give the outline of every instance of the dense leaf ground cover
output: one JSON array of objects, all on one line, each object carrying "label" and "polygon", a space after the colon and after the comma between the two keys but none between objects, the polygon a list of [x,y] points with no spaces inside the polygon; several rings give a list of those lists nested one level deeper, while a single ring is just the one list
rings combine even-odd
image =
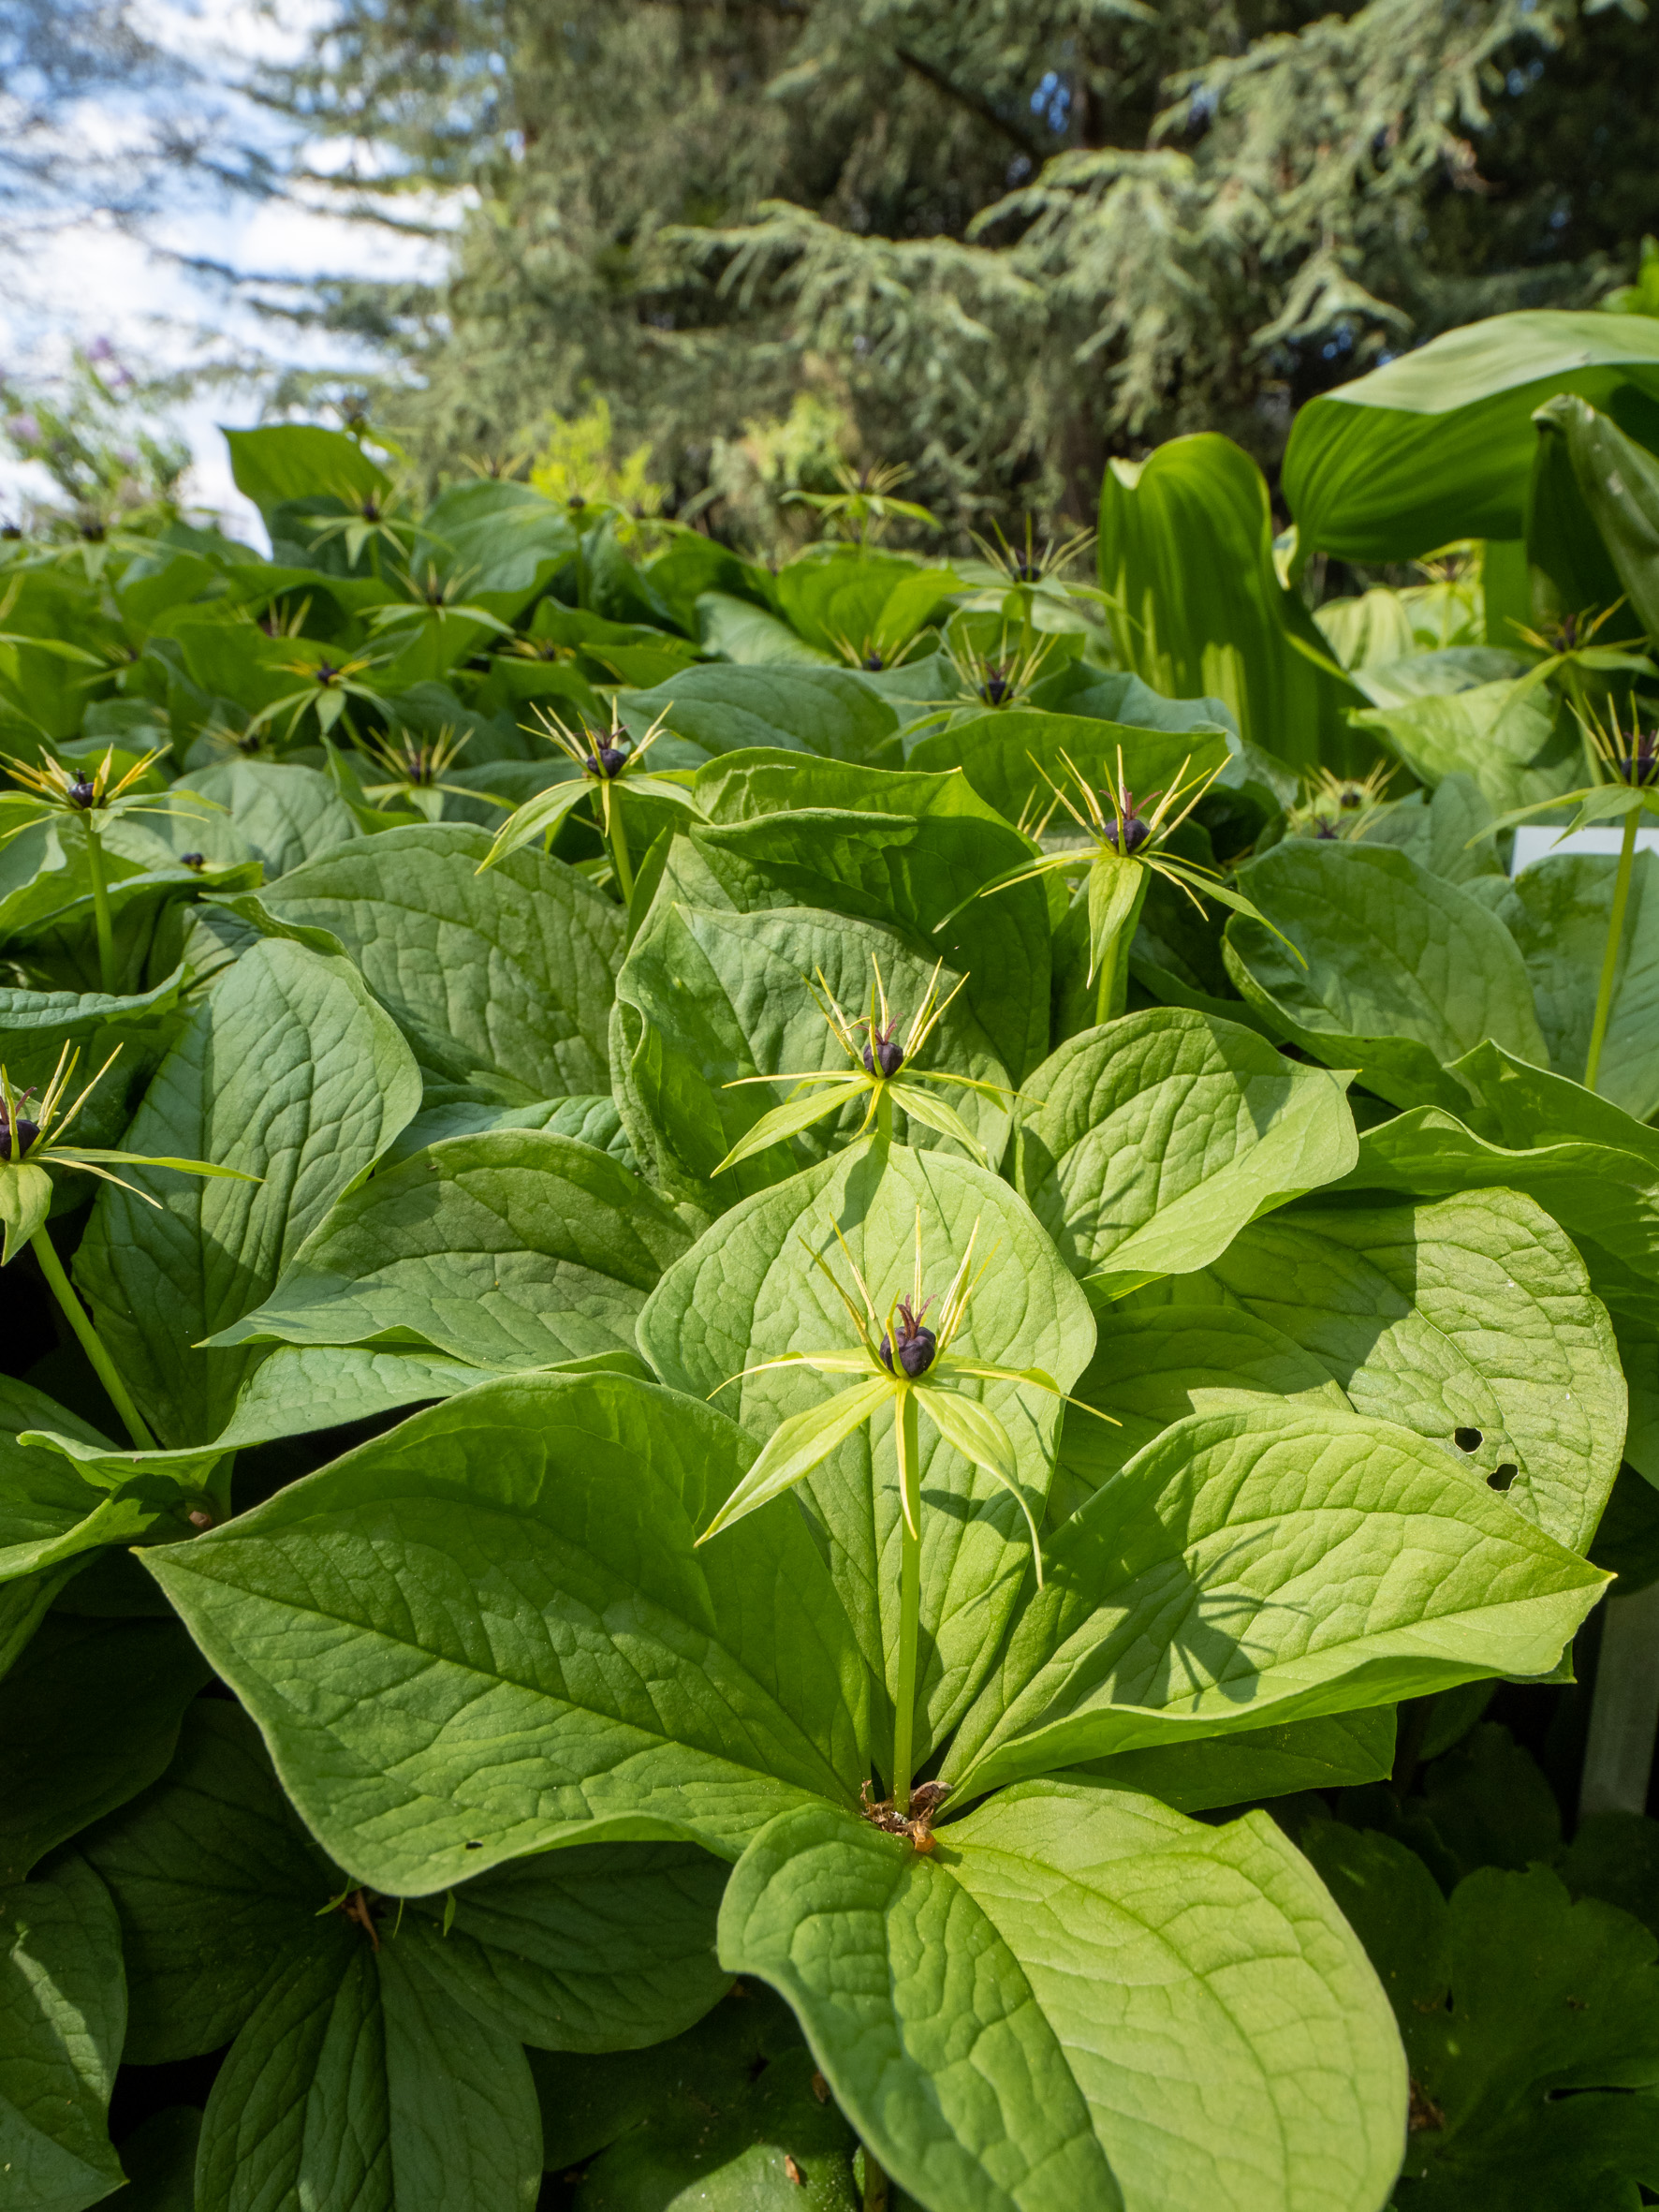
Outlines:
[{"label": "dense leaf ground cover", "polygon": [[[194,527],[6,549],[0,698],[13,790],[0,804],[6,1374],[0,1380],[0,2162],[7,2210],[477,2212],[918,2205],[930,2212],[1608,2211],[1659,2192],[1659,1830],[1636,1811],[1576,1820],[1585,1695],[1607,1590],[1659,1570],[1659,892],[1637,834],[1657,779],[1648,640],[1659,626],[1659,344],[1632,319],[1533,315],[1463,332],[1305,411],[1286,467],[1298,528],[1275,546],[1263,481],[1224,439],[1182,439],[1104,486],[1096,576],[1028,547],[945,568],[882,550],[880,490],[848,494],[844,531],[776,573],[690,532],[645,549],[623,515],[480,479],[417,515],[351,437],[299,427],[231,435],[272,557]],[[1611,823],[1619,848],[1507,866],[1517,818]],[[1311,602],[1306,563],[1434,557],[1418,582]]]}]

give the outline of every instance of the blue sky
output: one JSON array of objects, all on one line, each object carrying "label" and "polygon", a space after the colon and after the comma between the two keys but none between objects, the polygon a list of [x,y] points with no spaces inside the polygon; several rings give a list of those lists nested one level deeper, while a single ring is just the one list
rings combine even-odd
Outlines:
[{"label": "blue sky", "polygon": [[[203,258],[250,276],[305,281],[325,273],[390,276],[436,269],[441,248],[341,216],[317,191],[303,199],[258,201],[179,188],[136,237],[102,216],[24,235],[0,263],[0,361],[13,376],[34,384],[59,373],[72,345],[106,337],[125,358],[167,371],[231,357],[258,357],[272,364],[361,370],[367,358],[342,341],[265,319],[232,288],[203,281],[180,265],[179,257]],[[295,142],[292,131],[233,90],[236,74],[255,57],[279,59],[296,51],[309,23],[327,12],[326,0],[284,0],[276,19],[250,0],[145,0],[140,20],[156,43],[186,56],[207,81],[188,93],[187,106],[217,111],[233,143],[279,155]],[[270,375],[202,393],[182,409],[178,420],[196,455],[187,492],[191,500],[222,515],[241,535],[258,539],[258,521],[231,483],[217,424],[256,421]],[[142,110],[134,101],[105,98],[84,101],[64,125],[82,145],[114,146],[144,125]],[[29,481],[31,471],[0,457],[0,505]],[[342,148],[301,148],[313,167],[338,162]]]}]

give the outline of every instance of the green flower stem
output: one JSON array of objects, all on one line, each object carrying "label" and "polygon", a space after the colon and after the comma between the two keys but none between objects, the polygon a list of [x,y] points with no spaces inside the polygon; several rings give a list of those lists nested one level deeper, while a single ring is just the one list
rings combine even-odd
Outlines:
[{"label": "green flower stem", "polygon": [[30,1246],[59,1305],[124,1422],[137,1450],[154,1450],[155,1440],[143,1421],[64,1270],[44,1226],[30,1238]]},{"label": "green flower stem", "polygon": [[890,1143],[893,1134],[893,1107],[890,1087],[885,1081],[877,1085],[874,1132],[877,1140],[885,1143]]},{"label": "green flower stem", "polygon": [[99,834],[89,815],[82,820],[86,837],[89,879],[93,895],[100,988],[106,995],[116,995],[118,980],[115,960],[111,914]]},{"label": "green flower stem", "polygon": [[1643,809],[1634,804],[1626,817],[1616,877],[1612,907],[1583,1080],[1586,1089],[1594,1092],[1609,1017],[1618,956],[1633,870],[1637,835]]},{"label": "green flower stem", "polygon": [[905,1517],[901,1520],[902,1555],[899,1664],[895,1698],[895,1724],[892,1789],[897,1812],[908,1816],[914,1756],[914,1721],[919,1628],[920,1570],[919,1516],[919,1414],[915,1392],[907,1387],[899,1394],[897,1430],[901,1487],[919,1533],[913,1536]]},{"label": "green flower stem", "polygon": [[634,878],[630,864],[626,833],[623,818],[621,789],[613,783],[609,795],[609,843],[624,907],[631,905],[634,888]]}]

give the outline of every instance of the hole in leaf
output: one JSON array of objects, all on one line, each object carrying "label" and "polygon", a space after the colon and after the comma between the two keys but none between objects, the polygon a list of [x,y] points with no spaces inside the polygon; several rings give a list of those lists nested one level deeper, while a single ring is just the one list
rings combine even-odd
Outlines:
[{"label": "hole in leaf", "polygon": [[476,1851],[483,1848],[481,1841],[470,1840],[464,1844],[464,1849],[468,1851]]},{"label": "hole in leaf", "polygon": [[1494,1468],[1487,1478],[1488,1485],[1500,1493],[1508,1491],[1520,1471],[1516,1464],[1506,1462]]},{"label": "hole in leaf", "polygon": [[1475,1427],[1461,1426],[1454,1431],[1454,1441],[1460,1450],[1471,1454],[1479,1449],[1484,1440],[1483,1433]]}]

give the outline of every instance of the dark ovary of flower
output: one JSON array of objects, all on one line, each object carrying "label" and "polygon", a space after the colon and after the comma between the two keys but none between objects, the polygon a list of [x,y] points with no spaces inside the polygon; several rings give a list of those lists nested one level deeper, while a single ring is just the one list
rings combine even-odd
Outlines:
[{"label": "dark ovary of flower", "polygon": [[79,777],[67,786],[66,796],[70,803],[81,809],[91,809],[96,803],[97,794],[94,783],[83,777]]},{"label": "dark ovary of flower", "polygon": [[903,1050],[890,1027],[884,1029],[876,1026],[871,1030],[871,1040],[863,1049],[863,1063],[867,1072],[889,1079],[897,1075],[903,1065]]},{"label": "dark ovary of flower", "polygon": [[1634,788],[1644,788],[1659,780],[1659,732],[1643,732],[1633,737],[1628,749],[1620,751],[1615,759],[1615,774],[1620,781]]},{"label": "dark ovary of flower", "polygon": [[1127,855],[1132,855],[1143,847],[1151,834],[1150,825],[1136,814],[1128,812],[1121,824],[1114,822],[1107,825],[1102,833],[1105,844]]},{"label": "dark ovary of flower", "polygon": [[612,780],[621,774],[629,757],[626,749],[611,745],[601,745],[586,756],[585,766],[591,774]]},{"label": "dark ovary of flower", "polygon": [[[936,1351],[936,1339],[933,1332],[923,1326],[923,1318],[932,1300],[925,1301],[918,1313],[907,1300],[898,1305],[895,1332],[899,1365],[909,1379],[916,1380],[932,1366]],[[889,1372],[895,1372],[892,1346],[885,1334],[879,1347],[879,1356]]]},{"label": "dark ovary of flower", "polygon": [[[0,1158],[10,1160],[23,1158],[39,1136],[38,1124],[21,1115],[13,1125],[0,1107]],[[16,1141],[15,1149],[13,1144],[14,1130]]]}]

